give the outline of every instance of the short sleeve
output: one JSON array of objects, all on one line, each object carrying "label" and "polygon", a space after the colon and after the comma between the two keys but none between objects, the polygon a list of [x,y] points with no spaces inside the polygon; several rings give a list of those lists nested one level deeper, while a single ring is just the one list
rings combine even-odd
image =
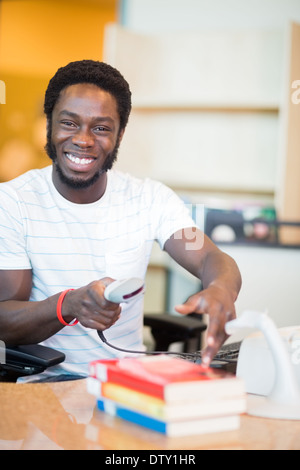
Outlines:
[{"label": "short sleeve", "polygon": [[21,213],[21,205],[18,200],[16,191],[15,191],[4,184],[0,189],[0,269],[3,270],[26,269],[31,269],[30,261],[26,251],[26,239],[24,231],[24,219]]},{"label": "short sleeve", "polygon": [[152,216],[156,224],[156,235],[155,237],[162,249],[169,238],[176,232],[180,230],[192,227],[198,227],[191,214],[191,207],[175,194],[172,190],[163,184],[159,183],[157,187],[152,212]]}]

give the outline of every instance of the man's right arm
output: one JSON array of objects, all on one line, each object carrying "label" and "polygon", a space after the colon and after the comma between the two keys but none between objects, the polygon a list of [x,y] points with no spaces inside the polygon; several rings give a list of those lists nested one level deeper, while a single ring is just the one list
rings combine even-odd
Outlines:
[{"label": "man's right arm", "polygon": [[6,271],[0,271],[0,338],[8,345],[29,344],[38,343],[51,336],[61,329],[62,325],[58,322],[54,314],[59,294],[40,302],[33,302],[29,301],[32,283],[32,275],[31,270],[10,270]]},{"label": "man's right arm", "polygon": [[[56,308],[60,293],[54,295],[41,301],[29,301],[32,284],[32,270],[0,270],[0,339],[8,345],[33,344],[38,343],[50,337],[63,328],[56,315]],[[66,322],[70,322],[76,317],[83,326],[103,330],[111,326],[120,316],[120,306],[107,301],[104,297],[105,286],[113,280],[106,278],[99,281],[94,281],[88,285],[68,293],[64,300],[62,308],[62,315]]]}]

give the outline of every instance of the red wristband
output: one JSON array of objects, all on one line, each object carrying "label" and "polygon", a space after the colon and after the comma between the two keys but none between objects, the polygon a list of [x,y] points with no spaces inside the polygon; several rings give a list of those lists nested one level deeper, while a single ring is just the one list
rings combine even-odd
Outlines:
[{"label": "red wristband", "polygon": [[75,290],[73,289],[68,289],[66,290],[60,294],[57,304],[57,308],[56,310],[58,319],[62,325],[63,324],[65,326],[73,326],[77,324],[79,320],[75,319],[72,323],[66,323],[62,317],[62,311],[61,313],[62,304],[66,294],[70,291]]}]

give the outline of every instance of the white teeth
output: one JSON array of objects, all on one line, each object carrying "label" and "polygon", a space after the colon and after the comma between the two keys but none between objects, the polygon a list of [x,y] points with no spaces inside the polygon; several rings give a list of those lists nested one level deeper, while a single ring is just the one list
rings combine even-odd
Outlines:
[{"label": "white teeth", "polygon": [[73,155],[69,153],[66,153],[67,158],[71,161],[76,164],[85,165],[90,163],[94,160],[93,159],[89,158],[82,158],[76,157]]}]

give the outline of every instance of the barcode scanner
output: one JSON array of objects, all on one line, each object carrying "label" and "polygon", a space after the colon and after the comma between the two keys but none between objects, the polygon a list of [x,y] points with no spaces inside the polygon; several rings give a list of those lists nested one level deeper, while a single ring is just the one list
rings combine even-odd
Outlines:
[{"label": "barcode scanner", "polygon": [[104,293],[104,297],[109,301],[116,303],[129,302],[138,298],[142,296],[145,292],[144,281],[139,278],[127,278],[129,279],[118,280],[114,281],[106,287]]},{"label": "barcode scanner", "polygon": [[[106,287],[104,293],[104,297],[109,301],[115,303],[127,303],[137,299],[143,295],[145,291],[144,281],[139,278],[129,278],[125,279],[119,280],[114,281]],[[102,331],[97,331],[99,336],[102,341],[115,349],[120,349],[116,347],[109,344],[106,339]]]}]

